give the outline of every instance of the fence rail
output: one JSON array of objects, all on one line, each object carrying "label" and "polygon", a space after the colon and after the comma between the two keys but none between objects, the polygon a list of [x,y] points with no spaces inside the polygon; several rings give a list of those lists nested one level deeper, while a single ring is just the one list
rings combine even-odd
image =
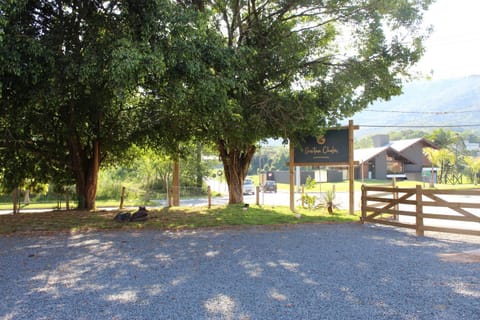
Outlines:
[{"label": "fence rail", "polygon": [[423,236],[425,231],[445,232],[480,236],[480,189],[458,190],[438,190],[424,189],[419,185],[414,188],[403,188],[380,186],[370,186],[362,185],[362,223],[369,222],[414,229],[417,235]]}]

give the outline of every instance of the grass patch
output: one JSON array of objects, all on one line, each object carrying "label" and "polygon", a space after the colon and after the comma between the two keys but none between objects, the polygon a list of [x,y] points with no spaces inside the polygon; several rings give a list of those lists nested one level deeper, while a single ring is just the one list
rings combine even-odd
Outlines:
[{"label": "grass patch", "polygon": [[141,229],[178,230],[211,227],[218,227],[306,223],[323,222],[359,222],[359,215],[350,215],[345,211],[338,211],[331,215],[323,210],[309,210],[299,209],[296,214],[300,214],[300,219],[286,207],[264,207],[251,205],[248,210],[244,210],[242,205],[215,206],[210,209],[203,207],[173,207],[149,211],[149,219],[142,222],[117,222],[112,219],[120,211],[100,211],[96,212],[78,211],[55,211],[39,213],[22,213],[15,215],[0,215],[0,235],[6,235],[16,233],[61,232],[77,232],[93,230],[132,230]]}]

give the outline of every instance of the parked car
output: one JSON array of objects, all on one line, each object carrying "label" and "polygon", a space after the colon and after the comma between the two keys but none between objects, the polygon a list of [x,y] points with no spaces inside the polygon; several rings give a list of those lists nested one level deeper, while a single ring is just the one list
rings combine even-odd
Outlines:
[{"label": "parked car", "polygon": [[276,193],[277,191],[277,187],[276,182],[272,180],[267,180],[263,186],[263,191],[266,192],[272,192]]},{"label": "parked car", "polygon": [[243,186],[243,193],[244,195],[249,194],[255,194],[255,186],[253,180],[252,180],[248,178],[247,177],[244,181]]}]

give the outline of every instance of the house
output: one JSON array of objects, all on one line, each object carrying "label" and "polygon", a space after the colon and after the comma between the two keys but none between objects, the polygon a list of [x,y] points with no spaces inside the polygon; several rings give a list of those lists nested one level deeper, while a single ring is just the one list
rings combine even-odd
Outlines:
[{"label": "house", "polygon": [[373,137],[374,147],[366,149],[358,149],[354,150],[354,160],[358,161],[359,165],[356,169],[355,176],[356,179],[376,179],[383,180],[395,177],[399,179],[422,180],[422,169],[425,167],[431,167],[431,163],[424,154],[423,149],[428,147],[438,149],[434,144],[423,138],[394,141],[390,142],[388,135],[378,135]]}]

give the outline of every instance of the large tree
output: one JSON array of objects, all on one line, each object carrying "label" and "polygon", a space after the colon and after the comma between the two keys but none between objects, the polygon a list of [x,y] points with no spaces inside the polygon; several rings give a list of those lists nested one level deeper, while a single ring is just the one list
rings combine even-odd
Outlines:
[{"label": "large tree", "polygon": [[0,76],[3,132],[1,152],[6,155],[16,152],[43,165],[48,175],[75,179],[81,207],[90,209],[94,207],[98,170],[101,163],[118,155],[133,141],[161,146],[175,158],[188,151],[189,140],[214,142],[223,162],[230,193],[230,203],[243,202],[242,185],[258,141],[271,137],[287,138],[294,142],[362,109],[377,98],[387,99],[401,91],[401,79],[407,75],[408,68],[420,58],[422,51],[421,17],[431,0],[359,0],[355,1],[323,0],[176,0],[105,1],[95,0],[16,0],[2,3],[0,10]]},{"label": "large tree", "polygon": [[376,99],[386,99],[401,93],[402,80],[407,79],[409,67],[418,61],[423,51],[422,42],[424,35],[421,25],[422,15],[432,1],[428,0],[350,0],[228,0],[180,1],[185,6],[191,6],[210,14],[209,26],[224,37],[223,46],[228,49],[230,63],[226,66],[212,66],[212,71],[215,75],[233,80],[226,89],[226,100],[214,110],[208,109],[209,121],[197,110],[194,117],[200,121],[198,135],[216,143],[223,163],[230,194],[230,203],[243,202],[242,184],[255,151],[257,141],[272,137],[282,137],[295,143],[306,134],[315,134],[362,109]]},{"label": "large tree", "polygon": [[[3,2],[0,9],[1,17],[0,67],[2,140],[1,154],[15,162],[15,157],[35,162],[42,167],[47,178],[59,181],[75,181],[80,208],[93,209],[95,205],[98,171],[102,162],[115,160],[136,139],[141,135],[140,125],[132,121],[139,112],[138,102],[142,93],[142,83],[155,79],[160,82],[165,69],[164,57],[169,35],[173,28],[169,21],[172,4],[169,0],[114,0],[110,1],[90,0],[18,0]],[[16,168],[9,167],[5,170],[9,172]],[[18,178],[9,180],[14,184]]]}]

